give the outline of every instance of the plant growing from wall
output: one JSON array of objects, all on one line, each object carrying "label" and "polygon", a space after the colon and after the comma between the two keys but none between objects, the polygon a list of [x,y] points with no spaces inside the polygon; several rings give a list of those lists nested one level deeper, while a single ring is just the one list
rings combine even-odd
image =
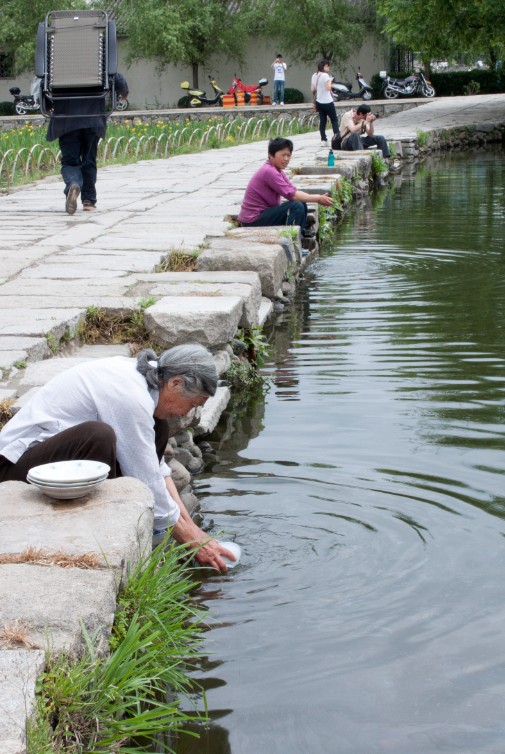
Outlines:
[{"label": "plant growing from wall", "polygon": [[374,150],[372,153],[372,176],[379,177],[388,173],[388,167],[385,160],[382,155],[379,151]]},{"label": "plant growing from wall", "polygon": [[417,131],[417,142],[419,147],[424,147],[427,143],[428,137],[428,133],[420,130],[421,131]]},{"label": "plant growing from wall", "polygon": [[269,352],[269,347],[264,335],[262,327],[254,327],[252,328],[239,330],[238,334],[236,334],[235,339],[243,343],[246,346],[244,352],[249,362],[259,368],[264,365],[264,361]]}]

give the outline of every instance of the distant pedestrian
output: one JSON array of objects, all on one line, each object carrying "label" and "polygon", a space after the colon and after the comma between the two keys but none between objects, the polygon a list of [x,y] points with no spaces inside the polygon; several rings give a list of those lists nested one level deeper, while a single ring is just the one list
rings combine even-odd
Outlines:
[{"label": "distant pedestrian", "polygon": [[284,106],[285,73],[287,66],[281,54],[278,54],[271,66],[274,70],[274,80],[273,105],[279,104]]},{"label": "distant pedestrian", "polygon": [[332,77],[329,73],[330,63],[329,59],[322,59],[318,65],[317,72],[312,76],[311,89],[315,97],[316,108],[320,119],[319,127],[322,146],[327,146],[326,126],[329,117],[335,137],[339,132],[339,124],[331,91]]}]

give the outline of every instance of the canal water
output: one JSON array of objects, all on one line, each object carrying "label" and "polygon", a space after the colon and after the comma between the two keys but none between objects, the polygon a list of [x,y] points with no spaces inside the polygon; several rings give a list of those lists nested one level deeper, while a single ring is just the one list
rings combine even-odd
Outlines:
[{"label": "canal water", "polygon": [[337,232],[334,244],[308,272],[294,307],[280,318],[272,338],[273,352],[263,371],[271,381],[270,391],[226,413],[213,440],[218,458],[197,484],[206,524],[243,545],[243,562],[227,575],[212,577],[201,586],[196,599],[206,611],[205,660],[193,675],[205,688],[211,722],[197,741],[185,736],[178,745],[177,754],[503,754],[505,747],[505,158],[500,150],[433,160],[354,211]]}]

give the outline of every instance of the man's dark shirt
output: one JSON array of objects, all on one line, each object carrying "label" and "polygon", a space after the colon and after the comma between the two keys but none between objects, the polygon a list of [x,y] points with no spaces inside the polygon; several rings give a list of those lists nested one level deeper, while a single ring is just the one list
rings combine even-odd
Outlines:
[{"label": "man's dark shirt", "polygon": [[[105,97],[96,97],[89,99],[82,97],[77,97],[70,99],[54,101],[54,114],[59,116],[63,115],[69,117],[50,117],[46,139],[52,141],[70,132],[85,128],[95,130],[100,138],[104,138],[107,126],[107,118],[105,114]],[[116,73],[115,78],[116,93],[125,97],[128,95],[128,85],[122,74]]]}]

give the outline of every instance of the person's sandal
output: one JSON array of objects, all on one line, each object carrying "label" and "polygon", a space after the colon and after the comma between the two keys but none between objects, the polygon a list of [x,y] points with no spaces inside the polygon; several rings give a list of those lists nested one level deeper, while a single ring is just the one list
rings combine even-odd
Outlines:
[{"label": "person's sandal", "polygon": [[83,210],[86,211],[92,211],[96,209],[96,207],[94,203],[90,200],[86,198],[83,202]]}]

